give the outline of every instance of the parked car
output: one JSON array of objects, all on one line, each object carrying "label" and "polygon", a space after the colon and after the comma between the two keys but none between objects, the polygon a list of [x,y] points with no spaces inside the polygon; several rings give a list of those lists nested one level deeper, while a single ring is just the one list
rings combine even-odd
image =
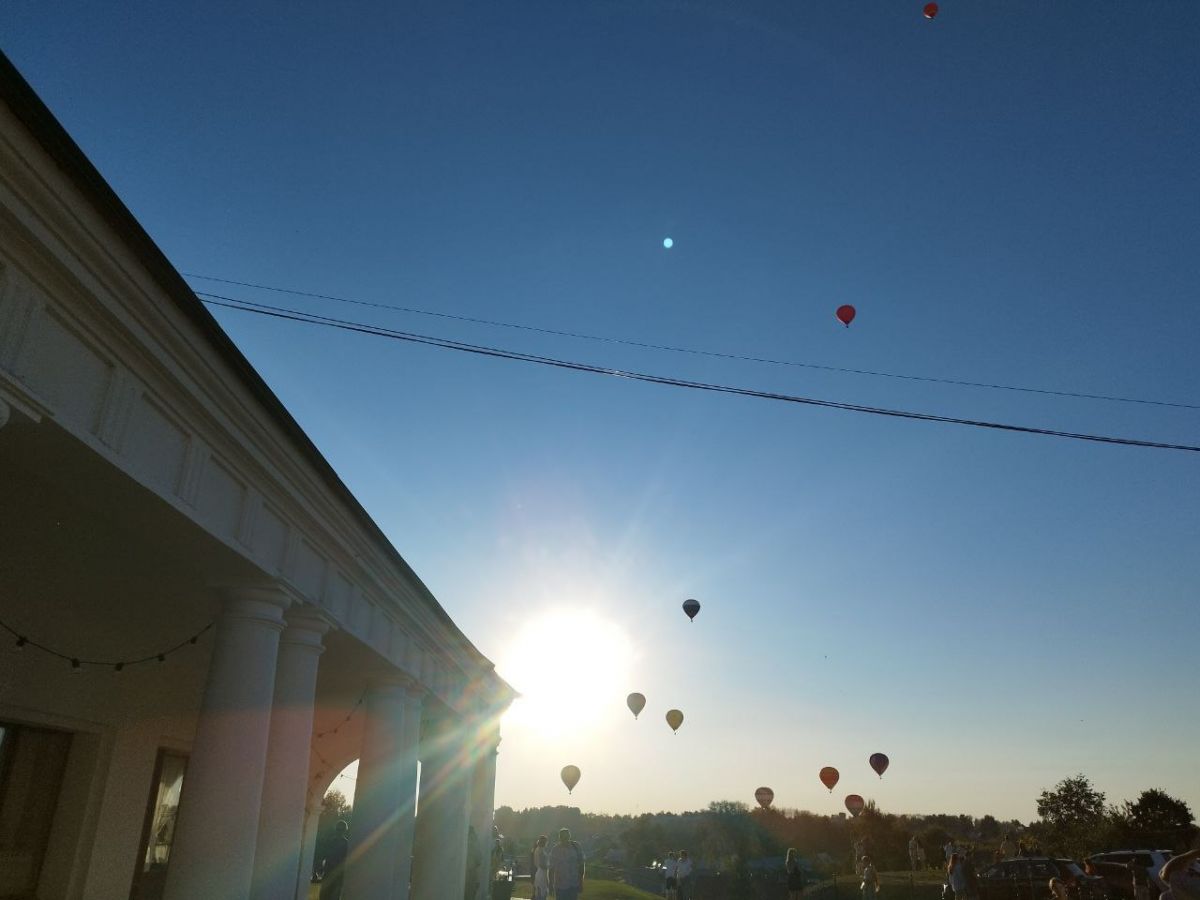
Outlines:
[{"label": "parked car", "polygon": [[1146,869],[1151,881],[1151,895],[1156,896],[1161,892],[1167,890],[1167,886],[1158,875],[1164,864],[1175,854],[1169,850],[1115,850],[1094,854],[1088,858],[1093,864],[1102,863],[1112,863],[1127,866],[1131,861]]},{"label": "parked car", "polygon": [[1080,865],[1073,860],[1044,857],[1019,857],[998,862],[982,870],[978,875],[982,900],[1050,900],[1049,880],[1056,877],[1063,882],[1073,900],[1102,900],[1107,895],[1103,877],[1086,875]]},{"label": "parked car", "polygon": [[1092,858],[1091,862],[1099,876],[1104,880],[1106,887],[1106,897],[1110,900],[1135,900],[1131,877],[1128,867],[1124,864],[1104,861],[1096,861]]}]

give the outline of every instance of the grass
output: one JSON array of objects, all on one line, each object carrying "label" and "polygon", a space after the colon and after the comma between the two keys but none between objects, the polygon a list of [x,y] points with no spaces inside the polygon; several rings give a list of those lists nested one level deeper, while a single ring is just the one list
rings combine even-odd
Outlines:
[{"label": "grass", "polygon": [[[661,895],[649,893],[621,883],[605,880],[587,878],[581,896],[581,900],[661,900]],[[514,887],[513,898],[530,898],[531,885],[527,881],[517,883]]]},{"label": "grass", "polygon": [[[648,893],[624,884],[612,881],[587,879],[580,900],[661,900],[660,895]],[[529,898],[531,888],[529,882],[520,882],[515,885],[513,898]],[[319,885],[310,885],[309,900],[319,900]]]},{"label": "grass", "polygon": [[[649,893],[615,881],[588,878],[586,882],[580,900],[661,900],[661,895]],[[910,873],[906,871],[879,873],[884,888],[899,883],[907,884],[911,873],[915,885],[941,885],[944,876],[940,871],[931,869],[924,872]],[[527,900],[531,897],[531,885],[527,880],[518,882],[514,886],[513,898]],[[838,876],[839,897],[843,891],[857,892],[850,886],[854,875]],[[310,885],[309,900],[319,900],[319,885]],[[817,884],[830,884],[826,881]]]}]

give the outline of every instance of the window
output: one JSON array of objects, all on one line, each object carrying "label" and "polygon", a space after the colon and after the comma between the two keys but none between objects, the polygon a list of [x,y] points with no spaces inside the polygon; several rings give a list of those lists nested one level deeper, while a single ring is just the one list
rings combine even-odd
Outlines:
[{"label": "window", "polygon": [[0,899],[34,898],[51,828],[72,737],[70,733],[0,722]]},{"label": "window", "polygon": [[131,893],[131,900],[158,900],[162,897],[172,844],[187,760],[186,755],[160,749],[147,808],[140,856]]}]

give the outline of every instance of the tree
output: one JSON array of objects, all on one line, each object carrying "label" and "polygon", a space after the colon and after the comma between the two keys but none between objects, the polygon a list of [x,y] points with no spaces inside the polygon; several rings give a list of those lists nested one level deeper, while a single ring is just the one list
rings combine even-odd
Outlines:
[{"label": "tree", "polygon": [[1046,850],[1054,850],[1074,858],[1081,858],[1107,841],[1110,823],[1105,811],[1105,793],[1096,790],[1086,776],[1081,774],[1063,780],[1051,791],[1043,791],[1037,802],[1038,813],[1042,820],[1041,832],[1047,844]]},{"label": "tree", "polygon": [[1131,803],[1127,801],[1114,811],[1124,837],[1131,843],[1139,845],[1186,847],[1198,831],[1193,823],[1193,814],[1186,802],[1176,798],[1157,788],[1152,788],[1141,793],[1137,800]]},{"label": "tree", "polygon": [[325,795],[322,801],[321,817],[330,817],[335,821],[339,819],[349,821],[352,814],[352,806],[344,794],[338,790],[330,790]]},{"label": "tree", "polygon": [[989,841],[997,838],[1001,832],[1001,827],[999,822],[994,816],[987,814],[975,822],[975,830],[981,840]]}]

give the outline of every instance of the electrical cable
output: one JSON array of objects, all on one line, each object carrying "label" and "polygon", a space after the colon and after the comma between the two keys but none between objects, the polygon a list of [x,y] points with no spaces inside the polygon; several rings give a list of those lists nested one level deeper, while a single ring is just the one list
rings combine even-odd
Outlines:
[{"label": "electrical cable", "polygon": [[[303,297],[484,325],[674,353],[840,373],[998,390],[1102,401],[1185,409],[1200,410],[1199,404],[1020,386],[834,366],[653,343],[514,323],[319,293],[302,291],[187,272],[186,277]],[[201,291],[194,291],[201,296],[221,296]]]},{"label": "electrical cable", "polygon": [[312,314],[286,308],[205,293],[205,304],[286,320],[299,322],[490,357],[530,363],[567,370],[605,375],[661,385],[799,404],[889,417],[949,424],[1084,441],[1147,448],[1200,452],[1200,446],[1091,434],[877,407],[662,376],[577,362],[397,330]]}]

